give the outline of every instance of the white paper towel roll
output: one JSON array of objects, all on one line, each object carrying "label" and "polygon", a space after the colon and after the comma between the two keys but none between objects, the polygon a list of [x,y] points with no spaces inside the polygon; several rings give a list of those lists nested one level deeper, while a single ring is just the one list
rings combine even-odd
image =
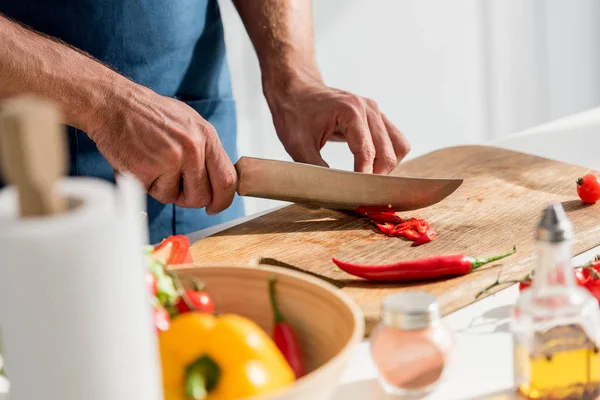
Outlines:
[{"label": "white paper towel roll", "polygon": [[80,204],[64,214],[24,220],[18,219],[16,192],[10,187],[0,192],[0,322],[5,363],[11,384],[10,400],[161,400],[162,395],[156,336],[152,327],[152,315],[146,286],[142,247],[147,236],[139,220],[143,198],[134,179],[127,177],[120,180],[118,187],[98,180],[79,178],[64,179],[57,188],[62,195]]}]

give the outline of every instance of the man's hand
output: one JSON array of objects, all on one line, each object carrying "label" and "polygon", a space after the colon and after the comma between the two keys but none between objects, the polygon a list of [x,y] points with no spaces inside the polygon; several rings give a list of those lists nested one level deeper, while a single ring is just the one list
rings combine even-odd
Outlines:
[{"label": "man's hand", "polygon": [[84,54],[59,42],[40,35],[0,16],[0,41],[6,50],[0,53],[0,100],[22,93],[31,93],[54,101],[64,109],[65,123],[88,133],[113,168],[122,172],[130,172],[142,181],[151,196],[163,203],[173,203],[183,207],[206,208],[207,213],[214,214],[226,209],[231,203],[235,193],[237,176],[231,161],[222,147],[214,128],[194,110],[182,102],[159,95],[149,89],[134,83]]},{"label": "man's hand", "polygon": [[349,93],[327,87],[323,83],[316,63],[312,31],[311,0],[255,0],[251,1],[233,0],[253,43],[259,59],[262,74],[263,90],[271,110],[278,135],[287,151],[295,161],[326,166],[319,152],[328,140],[346,140],[355,158],[355,171],[371,173],[389,173],[409,151],[409,144],[401,133],[379,110],[375,102]]},{"label": "man's hand", "polygon": [[151,196],[162,203],[174,203],[181,207],[206,208],[207,213],[215,214],[227,208],[232,202],[236,188],[236,172],[218,137],[214,127],[189,106],[177,100],[161,96],[150,90],[138,85],[131,85],[127,89],[119,91],[110,101],[110,106],[97,114],[97,121],[88,133],[108,162],[118,171],[132,173],[142,181]]},{"label": "man's hand", "polygon": [[410,145],[399,130],[395,127],[379,109],[376,103],[372,100],[339,90],[327,87],[316,81],[296,85],[283,91],[266,92],[278,135],[286,150],[295,161],[325,166],[327,165],[320,155],[320,151],[327,141],[346,141],[355,158],[354,167],[355,171],[368,173],[385,174],[391,172],[410,150]]}]

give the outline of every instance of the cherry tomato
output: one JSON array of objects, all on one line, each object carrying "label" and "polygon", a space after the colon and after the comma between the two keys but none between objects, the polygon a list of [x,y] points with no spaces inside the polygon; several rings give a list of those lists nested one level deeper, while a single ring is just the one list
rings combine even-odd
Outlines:
[{"label": "cherry tomato", "polygon": [[531,287],[532,281],[530,280],[526,281],[523,281],[519,282],[519,291],[522,291],[527,289]]},{"label": "cherry tomato", "polygon": [[585,203],[594,203],[600,200],[600,178],[593,174],[587,174],[577,180],[577,192],[581,200]]},{"label": "cherry tomato", "polygon": [[150,272],[147,272],[146,276],[146,280],[149,292],[154,298],[157,294],[158,290],[158,283],[156,278],[154,274]]},{"label": "cherry tomato", "polygon": [[154,307],[153,318],[154,316],[154,325],[157,332],[158,333],[166,331],[170,328],[171,320],[169,315],[166,309],[162,306],[159,305]]},{"label": "cherry tomato", "polygon": [[600,304],[600,280],[589,280],[584,286],[596,299]]},{"label": "cherry tomato", "polygon": [[[186,290],[187,297],[188,297],[192,304],[198,311],[203,312],[210,313],[214,312],[214,303],[212,299],[208,293],[202,291]],[[189,307],[188,307],[183,298],[179,298],[179,299],[176,305],[177,310],[181,313],[185,313],[190,311]]]}]

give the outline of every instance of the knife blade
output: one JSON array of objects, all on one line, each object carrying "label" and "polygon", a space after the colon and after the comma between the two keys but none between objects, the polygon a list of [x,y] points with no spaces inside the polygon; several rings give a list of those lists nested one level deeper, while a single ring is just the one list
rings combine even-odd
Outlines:
[{"label": "knife blade", "polygon": [[387,206],[399,211],[408,211],[426,207],[439,202],[454,192],[462,183],[463,179],[445,179],[391,176],[352,172],[299,163],[245,157],[241,157],[235,165],[238,176],[237,193],[242,196],[254,197],[312,205],[333,209],[354,210],[360,206]]}]

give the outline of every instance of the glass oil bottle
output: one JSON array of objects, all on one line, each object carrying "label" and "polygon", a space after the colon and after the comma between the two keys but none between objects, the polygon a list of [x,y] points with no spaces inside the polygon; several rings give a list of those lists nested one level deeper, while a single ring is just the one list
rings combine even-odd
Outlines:
[{"label": "glass oil bottle", "polygon": [[586,290],[576,285],[571,264],[571,246],[573,235],[573,228],[560,203],[546,208],[537,230],[537,263],[532,287],[522,292],[513,312],[511,326],[514,342],[514,364],[515,382],[521,397],[525,399],[600,399],[600,358],[598,352],[600,333],[600,312],[597,300]]}]

